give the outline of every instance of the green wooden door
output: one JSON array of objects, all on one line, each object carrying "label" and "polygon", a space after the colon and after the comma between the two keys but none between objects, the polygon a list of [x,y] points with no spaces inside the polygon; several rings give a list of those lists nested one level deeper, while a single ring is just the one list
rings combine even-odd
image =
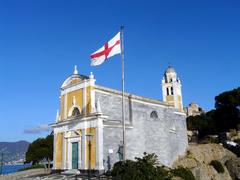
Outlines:
[{"label": "green wooden door", "polygon": [[78,142],[74,142],[73,144],[72,142],[72,169],[78,169]]}]

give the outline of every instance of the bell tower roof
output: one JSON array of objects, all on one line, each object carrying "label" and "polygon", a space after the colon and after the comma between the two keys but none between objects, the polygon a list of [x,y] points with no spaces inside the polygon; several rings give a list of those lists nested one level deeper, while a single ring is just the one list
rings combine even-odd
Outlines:
[{"label": "bell tower roof", "polygon": [[168,66],[167,71],[166,69],[165,74],[170,73],[176,73],[175,69],[171,66]]}]

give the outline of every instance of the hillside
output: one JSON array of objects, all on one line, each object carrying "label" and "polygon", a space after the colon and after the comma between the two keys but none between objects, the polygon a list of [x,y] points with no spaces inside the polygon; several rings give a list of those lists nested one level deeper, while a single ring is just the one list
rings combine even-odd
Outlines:
[{"label": "hillside", "polygon": [[[25,154],[28,148],[29,144],[29,142],[25,141],[19,141],[17,142],[0,142],[0,152],[3,153],[3,161],[5,164],[16,163],[20,163],[24,161],[25,159]],[[0,155],[0,160],[1,162],[1,158],[2,160],[1,154]]]},{"label": "hillside", "polygon": [[[225,179],[223,180],[239,179],[240,177],[240,159],[236,157],[236,155],[226,149],[222,146],[218,144],[199,144],[197,145],[189,145],[189,147],[187,151],[185,156],[181,157],[174,163],[173,167],[175,167],[182,166],[190,169],[193,173],[196,179],[197,180],[218,180]],[[209,164],[214,160],[215,160],[221,163],[224,169],[223,173],[216,172],[218,171],[211,165]]]}]

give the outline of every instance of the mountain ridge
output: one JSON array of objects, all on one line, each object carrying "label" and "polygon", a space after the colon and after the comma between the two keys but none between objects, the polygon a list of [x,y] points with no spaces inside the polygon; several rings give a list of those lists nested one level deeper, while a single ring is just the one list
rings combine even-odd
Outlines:
[{"label": "mountain ridge", "polygon": [[25,160],[25,155],[27,150],[30,143],[24,140],[18,140],[20,141],[12,142],[0,142],[0,161],[2,161],[2,153],[3,155],[3,163],[6,164],[16,164],[23,163]]}]

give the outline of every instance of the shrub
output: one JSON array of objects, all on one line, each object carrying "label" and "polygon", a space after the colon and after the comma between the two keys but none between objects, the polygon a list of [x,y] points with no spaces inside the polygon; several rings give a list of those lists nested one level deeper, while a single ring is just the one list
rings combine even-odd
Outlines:
[{"label": "shrub", "polygon": [[144,153],[144,156],[141,158],[136,158],[135,157],[136,161],[127,160],[124,162],[121,161],[114,164],[114,166],[112,172],[113,179],[124,180],[171,180],[173,176],[179,177],[185,180],[195,180],[195,179],[192,173],[189,169],[181,167],[171,170],[168,169],[163,166],[158,166],[157,160],[157,156],[154,154],[150,154]]},{"label": "shrub", "polygon": [[175,169],[171,170],[172,175],[175,176],[180,177],[185,180],[195,180],[195,178],[191,171],[189,169],[179,166],[181,167],[179,167]]},{"label": "shrub", "polygon": [[156,169],[157,167],[157,172],[156,179],[161,180],[168,180],[172,179],[172,176],[170,172],[166,169],[165,168],[164,166],[161,167],[157,166]]},{"label": "shrub", "polygon": [[128,180],[132,179],[133,180],[137,180],[139,176],[139,173],[136,168],[136,162],[130,160],[126,160],[126,162],[120,161],[114,164],[114,166],[111,174],[112,174],[113,177],[116,177],[116,179],[120,179],[120,180],[124,179]]},{"label": "shrub", "polygon": [[144,153],[144,154],[143,158],[136,158],[135,157],[136,161],[126,160],[126,162],[119,162],[115,163],[112,172],[112,176],[117,179],[122,180],[170,180],[170,174],[168,170],[167,170],[163,167],[157,166],[157,156],[154,154],[150,154]]},{"label": "shrub", "polygon": [[222,162],[220,162],[216,160],[212,160],[210,163],[210,165],[214,167],[215,170],[219,173],[224,173],[224,169],[221,163]]}]

